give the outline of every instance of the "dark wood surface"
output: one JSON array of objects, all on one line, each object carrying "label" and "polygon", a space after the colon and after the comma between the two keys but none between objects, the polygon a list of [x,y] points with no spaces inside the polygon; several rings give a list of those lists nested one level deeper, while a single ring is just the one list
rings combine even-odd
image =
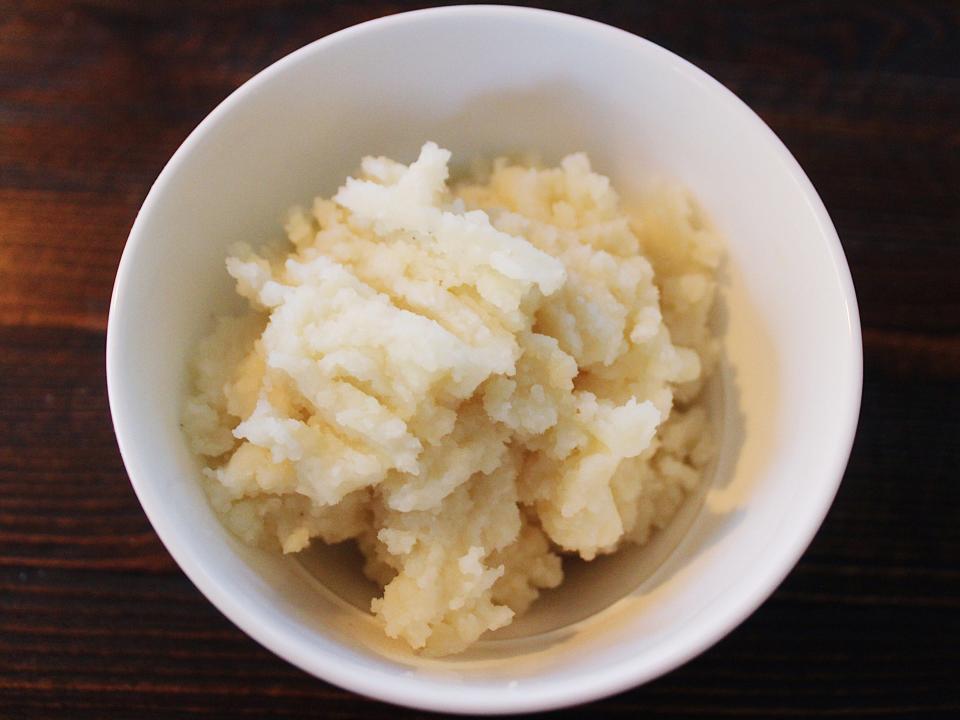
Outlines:
[{"label": "dark wood surface", "polygon": [[[414,717],[424,715],[368,701],[309,677],[262,649],[225,620],[183,576],[154,535],[128,484],[111,429],[104,379],[104,334],[113,275],[133,217],[164,162],[198,121],[237,85],[279,57],[318,37],[359,21],[407,9],[405,3],[231,2],[0,0],[0,718]],[[588,708],[590,715],[661,717],[960,717],[960,237],[960,3],[952,2],[682,2],[562,3],[554,8],[587,15],[643,35],[691,59],[740,94],[784,139],[817,186],[838,227],[859,295],[865,343],[865,385],[860,429],[844,484],[822,530],[797,568],[764,607],[713,649],[666,677]]]}]

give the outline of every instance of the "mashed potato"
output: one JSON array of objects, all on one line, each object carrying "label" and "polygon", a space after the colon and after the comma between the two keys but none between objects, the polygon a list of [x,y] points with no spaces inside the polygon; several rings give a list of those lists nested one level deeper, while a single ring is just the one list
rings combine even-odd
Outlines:
[{"label": "mashed potato", "polygon": [[714,298],[720,246],[682,190],[662,189],[630,220],[606,177],[593,173],[585,155],[570,155],[555,169],[538,169],[499,160],[480,177],[448,186],[449,152],[428,142],[410,167],[385,158],[364,158],[359,178],[349,178],[333,199],[317,199],[310,211],[292,210],[285,228],[291,245],[279,250],[235,246],[225,264],[251,309],[242,317],[222,319],[198,348],[183,423],[194,449],[204,460],[206,493],[230,530],[248,543],[295,554],[316,539],[331,544],[354,538],[366,558],[365,573],[384,589],[371,608],[388,634],[434,656],[461,651],[487,631],[504,626],[563,578],[561,554],[577,554],[587,561],[628,541],[641,542],[670,520],[686,492],[698,484],[713,451],[704,411],[697,399],[718,353],[706,321]]}]

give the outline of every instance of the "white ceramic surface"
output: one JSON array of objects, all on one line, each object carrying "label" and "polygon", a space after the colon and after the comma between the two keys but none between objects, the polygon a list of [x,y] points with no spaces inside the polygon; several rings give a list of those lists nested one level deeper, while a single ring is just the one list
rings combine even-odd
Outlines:
[{"label": "white ceramic surface", "polygon": [[[254,77],[211,113],[170,160],[145,201],[122,257],[111,307],[107,346],[108,385],[118,441],[134,488],[156,531],[187,575],[222,612],[260,643],[309,672],[351,690],[398,704],[451,712],[503,713],[560,707],[614,693],[665,673],[708,647],[750,614],[782,580],[811,540],[834,496],[848,456],[858,416],[862,372],[859,322],[851,279],[832,222],[804,173],[772,132],[737,98],[697,68],[654,44],[610,27],[555,13],[504,7],[455,7],[393,16],[345,30],[301,49]],[[188,354],[215,314],[238,306],[222,264],[227,244],[278,236],[285,208],[334,189],[365,154],[384,154],[410,162],[424,139],[436,140],[460,158],[536,148],[549,160],[583,149],[628,199],[658,176],[688,184],[727,239],[728,263],[723,301],[727,362],[721,381],[724,443],[717,471],[685,537],[648,578],[639,582],[650,551],[605,559],[602,572],[583,569],[568,590],[551,599],[502,638],[485,641],[464,657],[422,661],[386,639],[368,616],[337,596],[349,596],[357,574],[333,553],[315,558],[339,587],[331,594],[298,562],[248,549],[230,537],[212,514],[197,483],[198,466],[178,428]]]}]

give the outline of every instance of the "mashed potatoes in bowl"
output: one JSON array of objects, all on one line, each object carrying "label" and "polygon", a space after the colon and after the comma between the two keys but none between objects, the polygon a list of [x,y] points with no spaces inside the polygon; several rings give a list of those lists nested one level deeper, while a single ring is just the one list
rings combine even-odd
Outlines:
[{"label": "mashed potatoes in bowl", "polygon": [[[117,269],[106,340],[106,374],[117,443],[137,497],[158,537],[188,578],[228,620],[277,656],[325,682],[386,702],[445,713],[500,714],[555,709],[621,692],[667,673],[711,646],[758,608],[795,565],[824,519],[841,479],[856,426],[863,369],[856,300],[840,242],[822,202],[795,159],[757,115],[703,71],[648,41],[582,18],[508,6],[460,6],[393,15],[322,38],[257,74],[209,114],[172,157],[143,201]],[[446,190],[423,169],[417,173],[438,195],[402,188],[417,209],[368,195],[400,193],[402,168],[361,157],[383,155],[415,166],[422,142],[431,138],[454,153]],[[545,357],[525,350],[528,338],[549,345],[568,377],[573,404],[539,373]],[[706,329],[718,250],[711,224],[722,233],[721,289],[713,324],[723,348],[721,359]],[[580,149],[621,194],[620,208],[609,204],[609,184],[559,160]],[[633,458],[642,437],[615,444],[620,429],[658,412],[650,443]],[[494,457],[443,456],[499,431]],[[695,351],[701,379],[668,378],[665,366],[690,362]],[[514,158],[467,178],[464,164],[500,154]],[[289,222],[293,242],[273,245],[294,202],[306,208]],[[455,244],[448,214],[468,221],[470,242]],[[313,209],[312,196],[335,197],[351,175],[362,187]],[[662,178],[689,188],[710,224],[680,189],[650,190]],[[547,256],[564,266],[561,284],[548,272]],[[454,469],[474,466],[485,465],[459,485]],[[623,325],[618,350],[602,328]],[[528,150],[541,153],[546,166],[517,159]],[[632,280],[644,257],[653,280]],[[338,405],[339,392],[371,399]],[[540,594],[520,616],[521,594]],[[436,494],[433,509],[413,508]]]},{"label": "mashed potatoes in bowl", "polygon": [[449,177],[450,152],[428,142],[411,165],[369,156],[333,197],[290,212],[285,245],[234,246],[225,263],[249,309],[240,316],[222,317],[196,350],[182,422],[194,451],[203,458],[206,495],[228,528],[244,542],[281,553],[298,553],[314,543],[356,542],[365,559],[363,572],[383,589],[370,607],[388,635],[427,655],[455,654],[527,610],[542,591],[561,584],[565,554],[590,560],[630,542],[641,544],[671,520],[684,498],[700,484],[717,445],[702,396],[720,352],[709,322],[722,244],[682,188],[662,187],[629,216],[607,178],[593,171],[585,154],[570,155],[553,169],[503,159],[454,182]]}]

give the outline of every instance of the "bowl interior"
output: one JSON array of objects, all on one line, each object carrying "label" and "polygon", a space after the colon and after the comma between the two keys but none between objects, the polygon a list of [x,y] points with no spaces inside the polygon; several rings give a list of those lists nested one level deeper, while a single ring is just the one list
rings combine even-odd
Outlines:
[{"label": "bowl interior", "polygon": [[[832,226],[808,181],[776,138],[745,106],[702,73],[668,52],[625,33],[567,16],[507,8],[457,8],[396,16],[345,31],[299,51],[251,81],[212,114],[171,161],[145,203],[122,261],[110,318],[108,357],[111,402],[121,449],[138,495],[160,536],[189,576],[235,623],[279,654],[314,673],[367,694],[422,707],[481,711],[534,709],[585,699],[655,676],[679,663],[728,631],[770,593],[812,537],[835,491],[850,445],[859,400],[859,329],[849,276]],[[441,660],[419,659],[385,638],[370,617],[342,599],[360,587],[348,552],[321,552],[305,562],[262,554],[238,543],[218,524],[197,483],[198,467],[178,427],[188,356],[216,314],[240,307],[222,265],[227,245],[239,240],[255,244],[280,235],[285,208],[336,188],[366,154],[382,154],[409,161],[427,138],[451,149],[457,159],[536,149],[548,162],[582,149],[628,200],[662,176],[687,184],[727,240],[723,296],[726,363],[715,390],[724,441],[716,472],[700,504],[689,506],[683,538],[665,534],[653,549],[626,552],[575,574],[568,586],[505,634],[462,656]],[[327,591],[317,577],[338,585],[338,595]]]}]

